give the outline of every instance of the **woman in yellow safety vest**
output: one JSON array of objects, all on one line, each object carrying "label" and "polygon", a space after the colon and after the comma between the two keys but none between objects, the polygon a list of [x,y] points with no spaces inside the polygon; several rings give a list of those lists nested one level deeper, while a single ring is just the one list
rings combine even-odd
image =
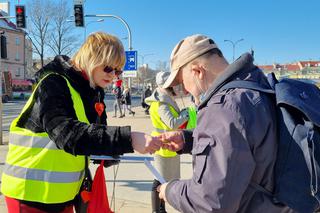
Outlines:
[{"label": "woman in yellow safety vest", "polygon": [[152,137],[138,132],[131,132],[130,126],[107,126],[104,99],[105,95],[103,89],[110,85],[116,76],[121,74],[121,69],[125,62],[124,48],[119,39],[111,35],[102,32],[98,32],[90,35],[78,51],[71,59],[66,56],[56,56],[54,60],[37,72],[36,76],[38,83],[33,93],[20,114],[12,123],[10,129],[9,149],[4,170],[2,175],[1,192],[4,194],[9,212],[73,212],[74,200],[79,193],[88,162],[85,156],[94,155],[120,155],[133,152],[135,150],[141,153],[152,153],[160,148],[161,142],[156,140]]},{"label": "woman in yellow safety vest", "polygon": [[[169,76],[171,72],[164,72],[162,71],[156,74],[156,82],[157,86],[158,86],[150,97],[146,98],[146,102],[150,107],[149,111],[154,130],[151,134],[153,136],[157,136],[162,133],[168,131],[175,130],[181,128],[194,128],[196,122],[195,111],[194,107],[183,109],[185,110],[180,110],[176,102],[173,98],[175,95],[173,88],[163,89],[162,86]],[[156,152],[154,158],[155,166],[159,172],[164,178],[167,181],[180,178],[180,157],[174,152],[165,149],[161,149]],[[159,212],[162,213],[166,212],[165,207],[164,201],[160,200],[157,190],[157,186],[161,184],[156,178],[153,183],[151,195],[152,205],[152,212],[157,213]],[[192,121],[188,120],[192,117]]]}]

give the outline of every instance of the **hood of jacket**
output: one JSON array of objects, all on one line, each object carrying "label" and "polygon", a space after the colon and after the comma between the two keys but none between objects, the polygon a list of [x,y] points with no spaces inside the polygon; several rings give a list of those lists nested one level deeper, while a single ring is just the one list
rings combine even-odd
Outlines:
[{"label": "hood of jacket", "polygon": [[67,78],[72,85],[73,86],[77,88],[86,87],[84,88],[90,87],[90,85],[89,80],[88,80],[83,76],[82,72],[75,70],[70,62],[70,58],[67,56],[63,55],[59,55],[54,58],[54,60],[50,62],[37,72],[36,71],[35,77],[37,82],[38,82],[45,76],[49,73],[56,73],[62,75]]},{"label": "hood of jacket", "polygon": [[[199,109],[203,108],[214,94],[217,93],[222,86],[231,81],[236,79],[241,80],[250,80],[249,72],[250,73],[254,72],[256,71],[261,72],[258,67],[253,64],[253,60],[254,60],[251,54],[249,53],[244,53],[244,54],[240,56],[237,60],[228,66],[227,67],[214,81],[210,87],[205,94],[203,101],[199,104],[198,109]],[[262,82],[257,82],[262,84],[263,85],[268,85],[267,81],[263,79],[262,78]]]},{"label": "hood of jacket", "polygon": [[156,88],[154,92],[149,97],[145,99],[145,102],[149,105],[153,102],[159,102],[171,105],[177,112],[180,112],[180,110],[176,102],[171,96],[166,93],[162,91],[161,90],[160,88]]}]

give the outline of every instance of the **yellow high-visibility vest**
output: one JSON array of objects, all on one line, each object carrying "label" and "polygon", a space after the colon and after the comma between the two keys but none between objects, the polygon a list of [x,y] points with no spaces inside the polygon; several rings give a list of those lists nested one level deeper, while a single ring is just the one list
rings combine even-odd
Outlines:
[{"label": "yellow high-visibility vest", "polygon": [[196,128],[197,122],[197,116],[196,107],[192,106],[190,107],[188,107],[188,113],[189,117],[188,122],[186,129],[192,129]]},{"label": "yellow high-visibility vest", "polygon": [[[172,131],[173,130],[164,123],[162,121],[158,113],[159,105],[160,107],[160,102],[156,101],[155,101],[151,103],[149,111],[151,120],[153,125],[154,129],[151,134],[153,136],[157,136],[164,132],[168,131]],[[156,151],[155,154],[157,154],[163,157],[173,157],[177,155],[177,153],[169,150],[167,149],[160,148],[160,150]],[[169,105],[169,107],[170,111],[175,118],[178,117],[179,114],[178,113],[173,107]]]},{"label": "yellow high-visibility vest", "polygon": [[[18,117],[12,123],[10,127],[9,150],[7,155],[6,164],[2,176],[1,191],[5,196],[21,200],[31,201],[50,204],[51,203],[61,203],[73,200],[79,191],[84,176],[85,162],[85,156],[75,156],[64,151],[64,150],[57,148],[56,144],[49,138],[47,132],[36,133],[30,130],[16,126],[23,114],[31,107],[34,100],[34,95],[37,88],[46,77],[56,73],[50,73],[40,81]],[[80,94],[72,87],[67,78],[64,77],[67,83],[72,99],[75,112],[79,121],[90,124],[86,116],[84,106]]]},{"label": "yellow high-visibility vest", "polygon": [[[173,130],[164,123],[162,121],[158,113],[159,105],[160,107],[160,102],[152,102],[149,110],[151,119],[154,129],[151,134],[153,136],[157,136],[164,132],[168,131],[172,131]],[[191,129],[195,128],[196,122],[196,112],[195,108],[188,107],[189,118],[187,126],[187,129]],[[160,148],[160,150],[156,151],[155,154],[157,154],[163,157],[173,157],[177,155],[177,153],[169,150],[167,149]],[[169,107],[170,111],[175,118],[179,116],[178,112],[173,107],[169,105]]]}]

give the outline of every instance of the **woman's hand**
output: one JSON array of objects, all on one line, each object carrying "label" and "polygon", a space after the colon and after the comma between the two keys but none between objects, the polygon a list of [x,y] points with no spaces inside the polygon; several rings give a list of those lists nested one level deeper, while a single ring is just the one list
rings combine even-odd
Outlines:
[{"label": "woman's hand", "polygon": [[162,145],[162,140],[161,142],[160,138],[150,136],[146,134],[139,132],[133,132],[131,133],[132,143],[133,149],[138,152],[142,154],[150,153],[151,154],[160,149]]},{"label": "woman's hand", "polygon": [[172,131],[163,133],[159,136],[157,136],[157,138],[163,141],[162,148],[168,149],[176,152],[182,150],[184,146],[184,142],[183,135],[182,131]]}]

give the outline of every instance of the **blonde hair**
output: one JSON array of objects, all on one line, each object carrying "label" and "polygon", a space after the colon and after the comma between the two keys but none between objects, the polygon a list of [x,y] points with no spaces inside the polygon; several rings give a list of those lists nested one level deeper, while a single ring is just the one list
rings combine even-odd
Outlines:
[{"label": "blonde hair", "polygon": [[73,56],[71,60],[75,67],[82,71],[86,72],[90,82],[91,87],[95,87],[92,76],[92,72],[96,67],[101,66],[107,66],[111,67],[115,69],[121,70],[125,63],[125,57],[124,48],[120,40],[116,37],[112,35],[102,32],[97,32],[88,36],[85,42],[80,48],[77,53]]}]

